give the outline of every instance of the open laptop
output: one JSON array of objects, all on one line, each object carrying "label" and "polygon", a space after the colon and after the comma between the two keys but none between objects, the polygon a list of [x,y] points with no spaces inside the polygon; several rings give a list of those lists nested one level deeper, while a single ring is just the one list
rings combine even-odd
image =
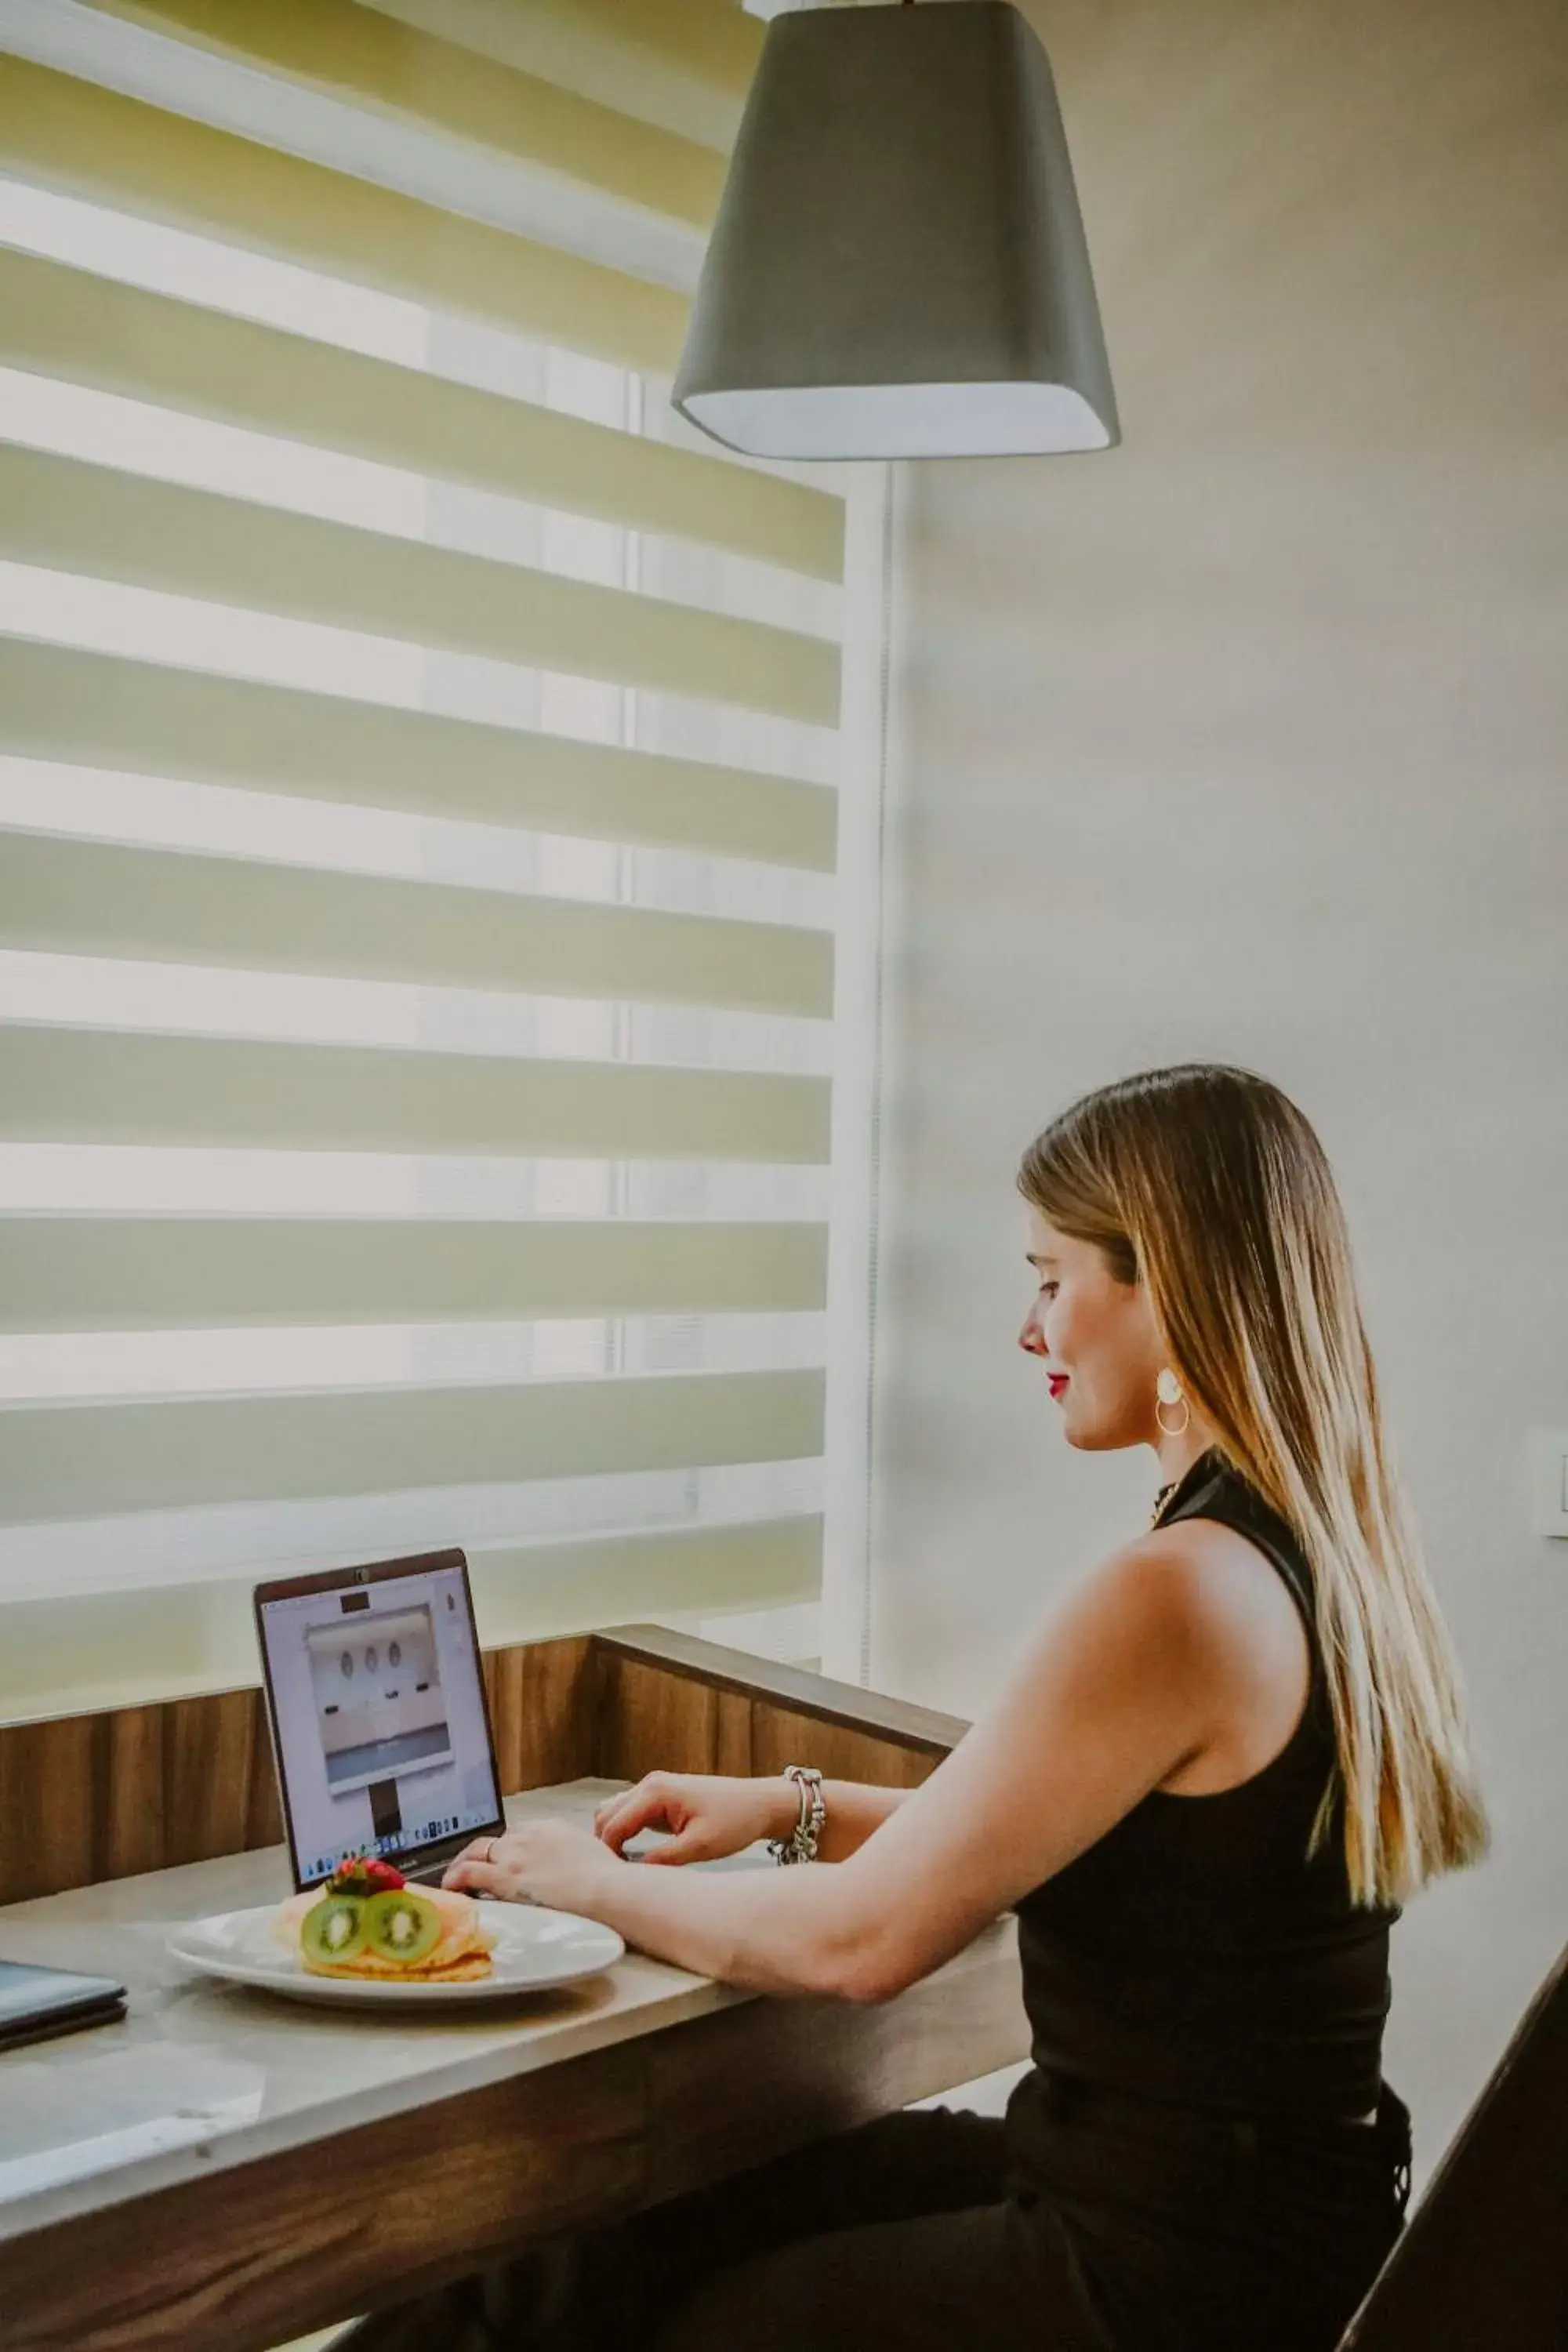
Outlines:
[{"label": "open laptop", "polygon": [[300,1890],[322,1883],[346,1856],[365,1852],[384,1858],[416,1883],[437,1884],[451,1859],[476,1837],[501,1832],[504,1819],[465,1554],[455,1549],[260,1584],[254,1596],[269,1722],[295,1884]]}]

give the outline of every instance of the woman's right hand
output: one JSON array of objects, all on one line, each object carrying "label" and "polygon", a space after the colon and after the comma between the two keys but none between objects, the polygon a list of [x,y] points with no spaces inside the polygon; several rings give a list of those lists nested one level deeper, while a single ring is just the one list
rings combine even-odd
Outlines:
[{"label": "woman's right hand", "polygon": [[651,1828],[673,1833],[647,1849],[641,1858],[648,1863],[677,1864],[713,1859],[737,1852],[760,1840],[789,1836],[798,1820],[798,1801],[794,1786],[781,1776],[752,1778],[653,1772],[632,1789],[600,1804],[594,1817],[594,1832],[617,1853],[639,1832]]}]

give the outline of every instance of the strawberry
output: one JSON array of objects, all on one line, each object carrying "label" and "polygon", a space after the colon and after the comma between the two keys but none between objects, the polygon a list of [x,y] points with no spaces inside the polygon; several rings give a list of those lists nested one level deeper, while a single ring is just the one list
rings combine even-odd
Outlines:
[{"label": "strawberry", "polygon": [[367,1896],[381,1893],[400,1891],[406,1884],[405,1877],[392,1865],[378,1858],[360,1854],[347,1856],[340,1863],[330,1882],[331,1891]]}]

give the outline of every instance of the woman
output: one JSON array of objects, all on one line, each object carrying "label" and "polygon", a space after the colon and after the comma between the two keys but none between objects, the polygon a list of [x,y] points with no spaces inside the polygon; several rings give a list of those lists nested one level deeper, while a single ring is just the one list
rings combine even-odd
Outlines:
[{"label": "woman", "polygon": [[1068,1444],[1089,1453],[1152,1445],[1163,1476],[1150,1528],[1119,1547],[1028,1639],[1008,1687],[915,1792],[826,1782],[817,1866],[737,1875],[628,1864],[624,1844],[648,1824],[675,1832],[657,1859],[674,1865],[792,1834],[804,1810],[794,1782],[657,1775],[601,1810],[595,1834],[549,1822],[468,1849],[447,1883],[586,1913],[654,1955],[752,1989],[882,2000],[942,1963],[1005,1908],[1016,1911],[1035,2060],[1000,2123],[934,2111],[900,2116],[605,2236],[586,2265],[574,2339],[699,2352],[809,2345],[816,2352],[959,2345],[1000,2352],[1329,2352],[1399,2231],[1408,2184],[1408,2114],[1380,2075],[1389,1927],[1409,1893],[1482,1853],[1486,1829],[1468,1771],[1458,1677],[1384,1437],[1339,1199],[1313,1129],[1279,1089],[1242,1069],[1195,1064],[1139,1075],[1075,1103],[1027,1150],[1020,1174],[1037,1287],[1019,1342],[1045,1369]]}]

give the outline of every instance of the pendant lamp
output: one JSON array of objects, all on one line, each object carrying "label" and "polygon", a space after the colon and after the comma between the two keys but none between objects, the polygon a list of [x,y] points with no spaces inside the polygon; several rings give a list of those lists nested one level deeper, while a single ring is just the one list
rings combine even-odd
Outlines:
[{"label": "pendant lamp", "polygon": [[1101,449],[1121,435],[1083,229],[1050,65],[1034,30],[1008,0],[908,0],[904,5],[810,8],[774,17],[767,32],[708,251],[673,396],[686,418],[723,445],[761,457],[806,459],[924,458]]}]

